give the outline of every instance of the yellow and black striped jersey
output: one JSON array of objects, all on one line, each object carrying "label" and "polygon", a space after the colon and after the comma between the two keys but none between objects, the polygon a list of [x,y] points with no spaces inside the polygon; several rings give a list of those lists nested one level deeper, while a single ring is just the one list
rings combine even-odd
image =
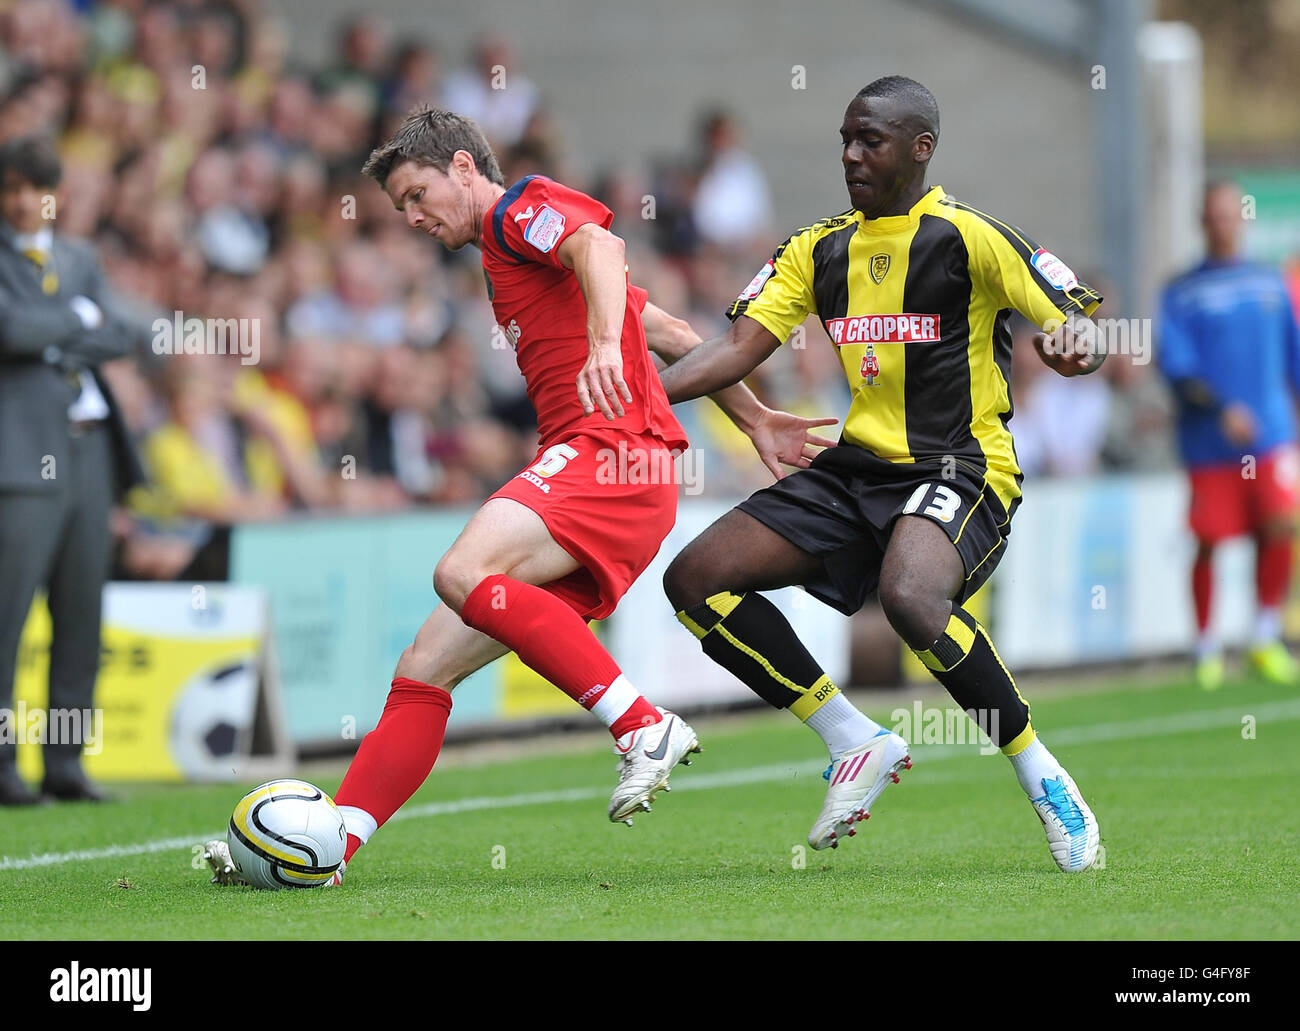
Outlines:
[{"label": "yellow and black striped jersey", "polygon": [[1011,416],[1009,310],[1014,309],[1039,326],[1061,323],[1070,312],[1092,313],[1102,298],[1055,255],[1039,247],[1018,229],[957,200],[935,185],[904,215],[868,219],[856,209],[815,223],[789,237],[727,311],[731,320],[747,314],[784,342],[809,314],[817,315],[838,352],[854,398],[844,423],[843,440],[898,464],[950,457],[977,466],[1009,513],[1019,495],[1020,472],[1007,422]]}]

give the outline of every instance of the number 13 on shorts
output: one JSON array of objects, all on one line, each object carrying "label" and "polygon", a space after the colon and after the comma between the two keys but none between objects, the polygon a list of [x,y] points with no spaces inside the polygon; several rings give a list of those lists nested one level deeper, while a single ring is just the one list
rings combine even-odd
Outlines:
[{"label": "number 13 on shorts", "polygon": [[[961,496],[955,491],[945,485],[934,483],[923,483],[916,488],[902,510],[902,514],[920,514],[949,524],[954,518],[962,502]],[[929,504],[921,508],[928,498]]]}]

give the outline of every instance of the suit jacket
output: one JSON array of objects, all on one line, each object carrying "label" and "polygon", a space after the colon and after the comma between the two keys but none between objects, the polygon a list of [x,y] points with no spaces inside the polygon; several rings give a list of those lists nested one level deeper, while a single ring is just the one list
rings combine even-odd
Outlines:
[{"label": "suit jacket", "polygon": [[[116,483],[120,490],[144,481],[140,463],[111,390],[97,369],[99,363],[127,355],[132,345],[126,322],[115,314],[107,296],[98,259],[89,243],[53,237],[50,263],[58,277],[58,290],[48,296],[41,287],[42,273],[27,256],[14,249],[12,228],[0,222],[0,490],[27,489],[54,489],[55,481],[42,477],[45,455],[53,456],[56,465],[67,462],[69,447],[68,408],[80,393],[77,372],[90,370],[109,407],[108,426],[113,442]],[[68,302],[76,295],[87,296],[102,308],[105,322],[97,329],[87,330]]]}]

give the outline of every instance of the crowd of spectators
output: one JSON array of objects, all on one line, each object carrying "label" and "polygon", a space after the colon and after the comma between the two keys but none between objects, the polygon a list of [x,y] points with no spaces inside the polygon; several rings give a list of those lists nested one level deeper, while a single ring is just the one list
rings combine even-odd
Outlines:
[{"label": "crowd of spectators", "polygon": [[[116,298],[138,328],[137,355],[104,368],[145,458],[152,483],[132,495],[117,517],[123,575],[171,576],[185,569],[213,526],[278,517],[291,510],[363,512],[478,501],[526,463],[535,449],[533,416],[510,351],[494,328],[475,249],[452,255],[404,226],[388,198],[359,172],[367,155],[416,103],[433,103],[473,117],[492,140],[508,182],[539,172],[590,190],[615,212],[615,228],[627,241],[631,274],[661,307],[685,317],[706,338],[723,328],[722,312],[771,252],[778,232],[761,166],[744,148],[741,125],[724,110],[704,110],[679,153],[584,178],[574,170],[545,99],[506,39],[485,34],[468,54],[447,54],[428,40],[397,37],[381,18],[363,13],[340,27],[334,58],[322,68],[303,68],[291,58],[287,29],[252,0],[116,0],[77,4],[61,0],[0,2],[0,140],[43,131],[57,137],[65,168],[57,230],[95,241]],[[1155,391],[1150,405],[1115,405],[1114,394],[1151,392],[1150,371],[1115,362],[1104,377],[1060,387],[1035,363],[1017,361],[1016,433],[1029,474],[1074,474],[1133,460],[1132,447],[1107,448],[1104,442],[1167,437],[1167,415]],[[805,348],[784,348],[755,385],[770,403],[801,413],[843,415],[849,398],[836,356],[813,325]],[[732,495],[762,486],[767,476],[744,440],[711,405],[678,409],[705,457],[703,485],[708,494]],[[258,358],[156,354],[154,325],[176,313],[210,319],[246,319],[259,328]]]}]

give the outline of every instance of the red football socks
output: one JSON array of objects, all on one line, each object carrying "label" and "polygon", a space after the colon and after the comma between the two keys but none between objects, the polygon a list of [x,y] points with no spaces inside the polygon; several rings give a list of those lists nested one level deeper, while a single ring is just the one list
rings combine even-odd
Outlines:
[{"label": "red football socks", "polygon": [[1212,607],[1213,569],[1213,552],[1203,556],[1198,555],[1193,564],[1192,577],[1192,586],[1197,628],[1199,633],[1204,635],[1210,624]]},{"label": "red football socks", "polygon": [[1292,560],[1292,542],[1286,535],[1261,539],[1257,545],[1256,568],[1256,586],[1258,603],[1262,608],[1271,609],[1277,608],[1282,604],[1290,579]]},{"label": "red football socks", "polygon": [[395,678],[378,724],[363,740],[335,796],[335,802],[340,808],[362,810],[375,825],[363,829],[364,837],[356,835],[358,820],[345,811],[348,833],[345,861],[349,861],[374,828],[382,825],[414,794],[427,778],[439,755],[452,705],[451,693],[438,687],[407,678]]},{"label": "red football socks", "polygon": [[567,603],[545,590],[498,573],[485,578],[469,595],[460,614],[465,624],[510,647],[526,665],[604,721],[616,738],[629,731],[660,721],[659,712],[634,689],[622,674],[617,664],[592,633],[584,620]]}]

